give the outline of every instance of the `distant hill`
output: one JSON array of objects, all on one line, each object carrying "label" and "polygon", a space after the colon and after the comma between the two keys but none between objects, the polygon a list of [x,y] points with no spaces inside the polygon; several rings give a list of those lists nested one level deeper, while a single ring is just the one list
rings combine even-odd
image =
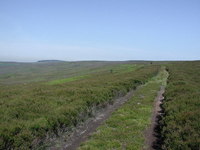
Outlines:
[{"label": "distant hill", "polygon": [[64,62],[66,61],[58,60],[40,60],[37,62]]}]

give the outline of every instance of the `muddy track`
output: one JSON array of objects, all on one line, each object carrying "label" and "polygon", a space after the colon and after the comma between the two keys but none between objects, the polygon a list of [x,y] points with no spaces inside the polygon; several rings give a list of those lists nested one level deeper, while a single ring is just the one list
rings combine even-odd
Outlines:
[{"label": "muddy track", "polygon": [[50,146],[45,149],[52,150],[75,150],[79,147],[82,142],[86,141],[89,136],[94,132],[96,131],[97,127],[99,127],[104,121],[108,119],[112,112],[113,112],[121,106],[133,96],[134,92],[134,90],[130,90],[125,96],[118,98],[111,104],[106,105],[106,107],[98,111],[93,118],[90,118],[80,125],[79,125],[74,129],[72,133],[68,134],[69,133],[64,133],[59,138],[52,140]]},{"label": "muddy track", "polygon": [[164,86],[161,86],[160,90],[158,91],[157,96],[155,99],[154,107],[152,116],[151,120],[151,124],[149,128],[146,130],[144,134],[145,134],[145,146],[147,147],[143,149],[146,150],[156,150],[161,149],[160,146],[160,136],[159,131],[158,131],[160,126],[159,123],[161,117],[163,113],[162,107],[161,106],[163,102],[164,97],[163,96],[165,90]]}]

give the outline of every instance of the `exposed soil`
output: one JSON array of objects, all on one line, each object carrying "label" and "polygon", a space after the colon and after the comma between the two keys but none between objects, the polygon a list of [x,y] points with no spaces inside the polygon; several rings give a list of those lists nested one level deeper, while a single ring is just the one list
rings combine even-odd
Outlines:
[{"label": "exposed soil", "polygon": [[160,146],[160,139],[161,141],[159,131],[160,126],[159,123],[161,117],[163,113],[162,107],[161,106],[164,98],[163,95],[165,90],[163,85],[162,87],[161,85],[161,89],[158,92],[157,97],[155,99],[154,108],[152,116],[151,123],[150,127],[145,131],[145,146],[147,146],[143,149],[148,150],[157,150],[161,149]]},{"label": "exposed soil", "polygon": [[101,109],[97,112],[93,118],[90,118],[83,123],[77,126],[70,134],[68,133],[64,133],[58,138],[52,139],[50,145],[52,146],[47,147],[47,149],[52,150],[74,150],[78,148],[82,142],[86,141],[89,136],[94,132],[96,131],[97,127],[98,127],[107,119],[108,119],[112,112],[113,112],[117,109],[132,97],[134,92],[132,89],[131,91],[126,94],[125,96],[118,98],[111,104],[105,105],[107,106],[102,109]]}]

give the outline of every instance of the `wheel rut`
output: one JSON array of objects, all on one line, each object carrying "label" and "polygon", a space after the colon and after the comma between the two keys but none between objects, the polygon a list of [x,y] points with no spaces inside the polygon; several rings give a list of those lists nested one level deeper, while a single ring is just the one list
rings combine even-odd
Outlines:
[{"label": "wheel rut", "polygon": [[106,120],[111,116],[111,114],[121,106],[133,96],[135,90],[130,90],[125,96],[118,98],[114,100],[113,104],[110,104],[106,105],[106,107],[100,110],[96,113],[94,117],[90,118],[83,123],[77,126],[70,134],[68,133],[64,133],[58,138],[51,140],[51,146],[49,146],[45,149],[52,150],[75,150],[79,147],[82,142],[86,141],[91,134],[95,132],[98,127]]},{"label": "wheel rut", "polygon": [[164,98],[163,95],[165,91],[165,87],[163,86],[161,86],[160,90],[159,90],[155,99],[153,112],[152,114],[151,123],[150,127],[146,130],[144,134],[145,136],[145,146],[144,150],[158,150],[162,148],[160,148],[160,144],[161,140],[159,130],[160,126],[159,122],[163,114],[163,110],[161,106],[163,102]]}]

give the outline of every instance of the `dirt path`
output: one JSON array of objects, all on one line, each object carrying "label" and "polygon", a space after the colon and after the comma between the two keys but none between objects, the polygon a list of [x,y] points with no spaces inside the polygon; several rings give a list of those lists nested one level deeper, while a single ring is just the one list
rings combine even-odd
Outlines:
[{"label": "dirt path", "polygon": [[109,104],[104,108],[95,114],[95,117],[89,119],[82,124],[77,127],[76,128],[70,135],[66,133],[65,135],[65,133],[59,137],[59,139],[57,138],[51,141],[51,146],[46,149],[53,150],[73,150],[77,149],[82,142],[86,141],[89,136],[94,132],[96,131],[97,127],[98,127],[107,119],[108,119],[112,112],[113,112],[117,109],[127,101],[133,96],[134,91],[133,90],[129,92],[124,96],[116,99],[112,105],[110,104]]},{"label": "dirt path", "polygon": [[156,150],[154,149],[158,150],[159,148],[159,146],[157,146],[157,142],[159,141],[159,136],[157,131],[159,126],[158,122],[159,122],[160,117],[162,114],[162,110],[161,105],[164,98],[163,95],[165,90],[163,85],[162,87],[161,85],[161,89],[158,92],[157,97],[155,99],[154,108],[151,121],[151,125],[145,132],[145,146],[147,147],[143,149],[148,150]]}]

